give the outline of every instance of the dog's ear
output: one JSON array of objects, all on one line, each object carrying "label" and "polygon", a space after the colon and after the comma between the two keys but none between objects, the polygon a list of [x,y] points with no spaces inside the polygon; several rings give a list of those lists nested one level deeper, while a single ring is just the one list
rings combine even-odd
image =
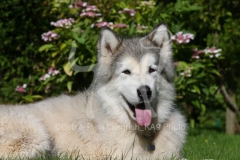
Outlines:
[{"label": "dog's ear", "polygon": [[160,52],[159,53],[162,60],[166,61],[167,59],[167,57],[171,57],[173,55],[171,54],[172,50],[171,48],[172,46],[170,32],[169,32],[167,27],[165,23],[161,23],[152,31],[146,36],[144,38],[145,40],[150,41],[154,48],[155,47],[160,48]]},{"label": "dog's ear", "polygon": [[162,68],[159,70],[162,70],[163,73],[166,73],[166,78],[169,80],[173,80],[174,73],[174,69],[172,61],[172,46],[170,33],[165,23],[161,23],[152,31],[146,36],[145,35],[144,39],[151,42],[150,48],[151,47],[156,47],[160,49],[159,56],[160,59],[159,60],[162,65],[161,64]]},{"label": "dog's ear", "polygon": [[105,82],[108,82],[109,78],[110,80],[110,75],[111,71],[110,64],[111,63],[113,59],[112,58],[120,44],[120,38],[118,38],[114,32],[109,28],[107,27],[102,27],[100,36],[98,42],[97,49],[98,47],[98,65],[96,69],[97,69],[97,75],[98,82],[100,85]]},{"label": "dog's ear", "polygon": [[162,45],[171,43],[171,38],[167,27],[165,23],[162,23],[160,24],[152,31],[145,37],[149,38],[147,39],[153,42],[156,46],[162,47]]},{"label": "dog's ear", "polygon": [[104,56],[109,56],[113,55],[115,51],[120,43],[120,40],[111,29],[107,27],[103,27],[101,30],[101,32],[98,42],[98,56],[99,58],[103,56],[106,57]]}]

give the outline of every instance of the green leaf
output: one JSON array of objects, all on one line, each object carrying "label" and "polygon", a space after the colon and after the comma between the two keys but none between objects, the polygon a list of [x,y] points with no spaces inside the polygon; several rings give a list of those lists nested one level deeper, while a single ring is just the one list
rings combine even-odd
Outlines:
[{"label": "green leaf", "polygon": [[209,93],[209,90],[205,88],[202,89],[206,96],[207,95],[208,97]]},{"label": "green leaf", "polygon": [[191,101],[192,104],[198,108],[200,108],[200,104],[199,101],[198,101],[194,100],[196,101]]},{"label": "green leaf", "polygon": [[24,100],[28,102],[33,102],[33,97],[31,95],[27,95],[23,97]]},{"label": "green leaf", "polygon": [[186,83],[187,85],[197,82],[195,79],[189,79]]},{"label": "green leaf", "polygon": [[205,105],[201,103],[201,113],[199,114],[204,115],[206,111],[206,106]]},{"label": "green leaf", "polygon": [[210,71],[210,72],[218,76],[220,76],[220,74],[217,70],[213,69],[211,70]]},{"label": "green leaf", "polygon": [[64,71],[68,76],[72,76],[73,72],[70,66],[70,64],[68,61],[63,67]]},{"label": "green leaf", "polygon": [[200,89],[196,86],[194,85],[193,87],[195,91],[199,94],[201,94],[201,93]]},{"label": "green leaf", "polygon": [[54,45],[52,44],[46,44],[44,45],[43,45],[38,49],[40,53],[41,52],[47,50],[54,47]]},{"label": "green leaf", "polygon": [[81,44],[83,44],[82,39],[81,41],[81,37],[80,39],[77,34],[74,32],[72,32],[72,36],[75,40]]},{"label": "green leaf", "polygon": [[60,50],[63,50],[66,46],[67,48],[67,44],[63,43],[60,45]]},{"label": "green leaf", "polygon": [[57,52],[53,52],[51,55],[52,59],[53,58],[59,53]]},{"label": "green leaf", "polygon": [[32,95],[32,98],[35,99],[43,99],[43,96],[39,95]]},{"label": "green leaf", "polygon": [[206,73],[204,72],[199,73],[201,74],[197,74],[196,78],[200,79],[201,78],[202,78],[206,76]]},{"label": "green leaf", "polygon": [[68,81],[70,82],[67,82],[67,87],[69,92],[73,91],[72,90],[72,86],[73,82],[72,81]]},{"label": "green leaf", "polygon": [[190,127],[193,128],[195,127],[195,120],[194,119],[190,119]]},{"label": "green leaf", "polygon": [[178,61],[177,63],[178,63],[177,69],[181,70],[185,70],[184,69],[189,67],[189,66],[186,62],[182,61]]}]

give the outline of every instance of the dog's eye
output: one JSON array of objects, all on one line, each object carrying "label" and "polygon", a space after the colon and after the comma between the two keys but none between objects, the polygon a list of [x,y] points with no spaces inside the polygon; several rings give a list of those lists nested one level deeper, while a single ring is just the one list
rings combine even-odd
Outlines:
[{"label": "dog's eye", "polygon": [[150,67],[148,72],[151,73],[155,72],[156,70]]},{"label": "dog's eye", "polygon": [[132,73],[127,69],[126,71],[125,69],[122,73],[129,75]]}]

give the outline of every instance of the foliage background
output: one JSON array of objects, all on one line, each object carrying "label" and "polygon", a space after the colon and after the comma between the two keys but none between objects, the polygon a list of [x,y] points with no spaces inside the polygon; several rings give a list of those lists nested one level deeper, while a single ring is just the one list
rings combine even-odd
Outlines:
[{"label": "foliage background", "polygon": [[[100,18],[106,22],[127,24],[127,27],[121,28],[113,28],[118,33],[127,36],[134,36],[146,33],[161,22],[167,23],[170,31],[174,34],[180,31],[187,33],[193,33],[195,36],[194,40],[187,44],[178,44],[174,43],[173,47],[174,55],[174,59],[177,63],[176,70],[177,103],[187,117],[191,127],[196,127],[215,128],[223,130],[225,123],[225,111],[229,104],[221,90],[221,86],[226,87],[229,94],[238,107],[240,104],[239,70],[240,32],[240,11],[239,13],[240,2],[236,0],[202,0],[196,1],[190,0],[132,1],[128,0],[124,1],[90,0],[87,4],[96,5],[98,9],[97,13],[101,13],[101,17],[81,17],[80,14],[84,11],[84,7],[76,8],[69,8],[69,4],[76,4],[81,1],[56,0],[52,1],[48,0],[34,0],[30,2],[25,0],[16,0],[12,1],[2,0],[0,8],[0,103],[16,104],[17,103],[27,103],[37,101],[47,97],[59,95],[60,93],[73,94],[89,86],[94,74],[90,72],[86,73],[76,72],[70,69],[73,64],[82,65],[96,64],[96,45],[100,29],[95,26],[91,27],[92,24],[97,24]],[[220,58],[210,58],[204,55],[199,59],[192,59],[193,49],[197,48],[200,50],[213,46],[223,49]],[[75,22],[68,28],[54,27],[49,24],[65,18],[74,18]],[[45,42],[41,39],[41,34],[50,30],[56,32],[60,37],[56,40]],[[58,69],[60,73],[41,82],[40,77],[47,73],[48,69],[52,67]],[[74,62],[70,63],[68,60],[73,41],[77,43],[75,46],[77,50]],[[118,13],[125,8],[134,9],[136,15],[132,16],[126,13]],[[21,93],[15,91],[16,87],[27,83],[26,92]],[[191,76],[180,76],[181,73],[191,69]],[[138,24],[144,27],[137,27]]]}]

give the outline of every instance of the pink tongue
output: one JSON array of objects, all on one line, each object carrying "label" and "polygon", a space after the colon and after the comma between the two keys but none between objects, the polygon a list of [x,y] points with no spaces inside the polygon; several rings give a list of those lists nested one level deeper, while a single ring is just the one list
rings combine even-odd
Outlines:
[{"label": "pink tongue", "polygon": [[136,118],[136,120],[139,126],[148,126],[151,122],[152,117],[151,110],[147,109],[139,109],[135,108]]}]

